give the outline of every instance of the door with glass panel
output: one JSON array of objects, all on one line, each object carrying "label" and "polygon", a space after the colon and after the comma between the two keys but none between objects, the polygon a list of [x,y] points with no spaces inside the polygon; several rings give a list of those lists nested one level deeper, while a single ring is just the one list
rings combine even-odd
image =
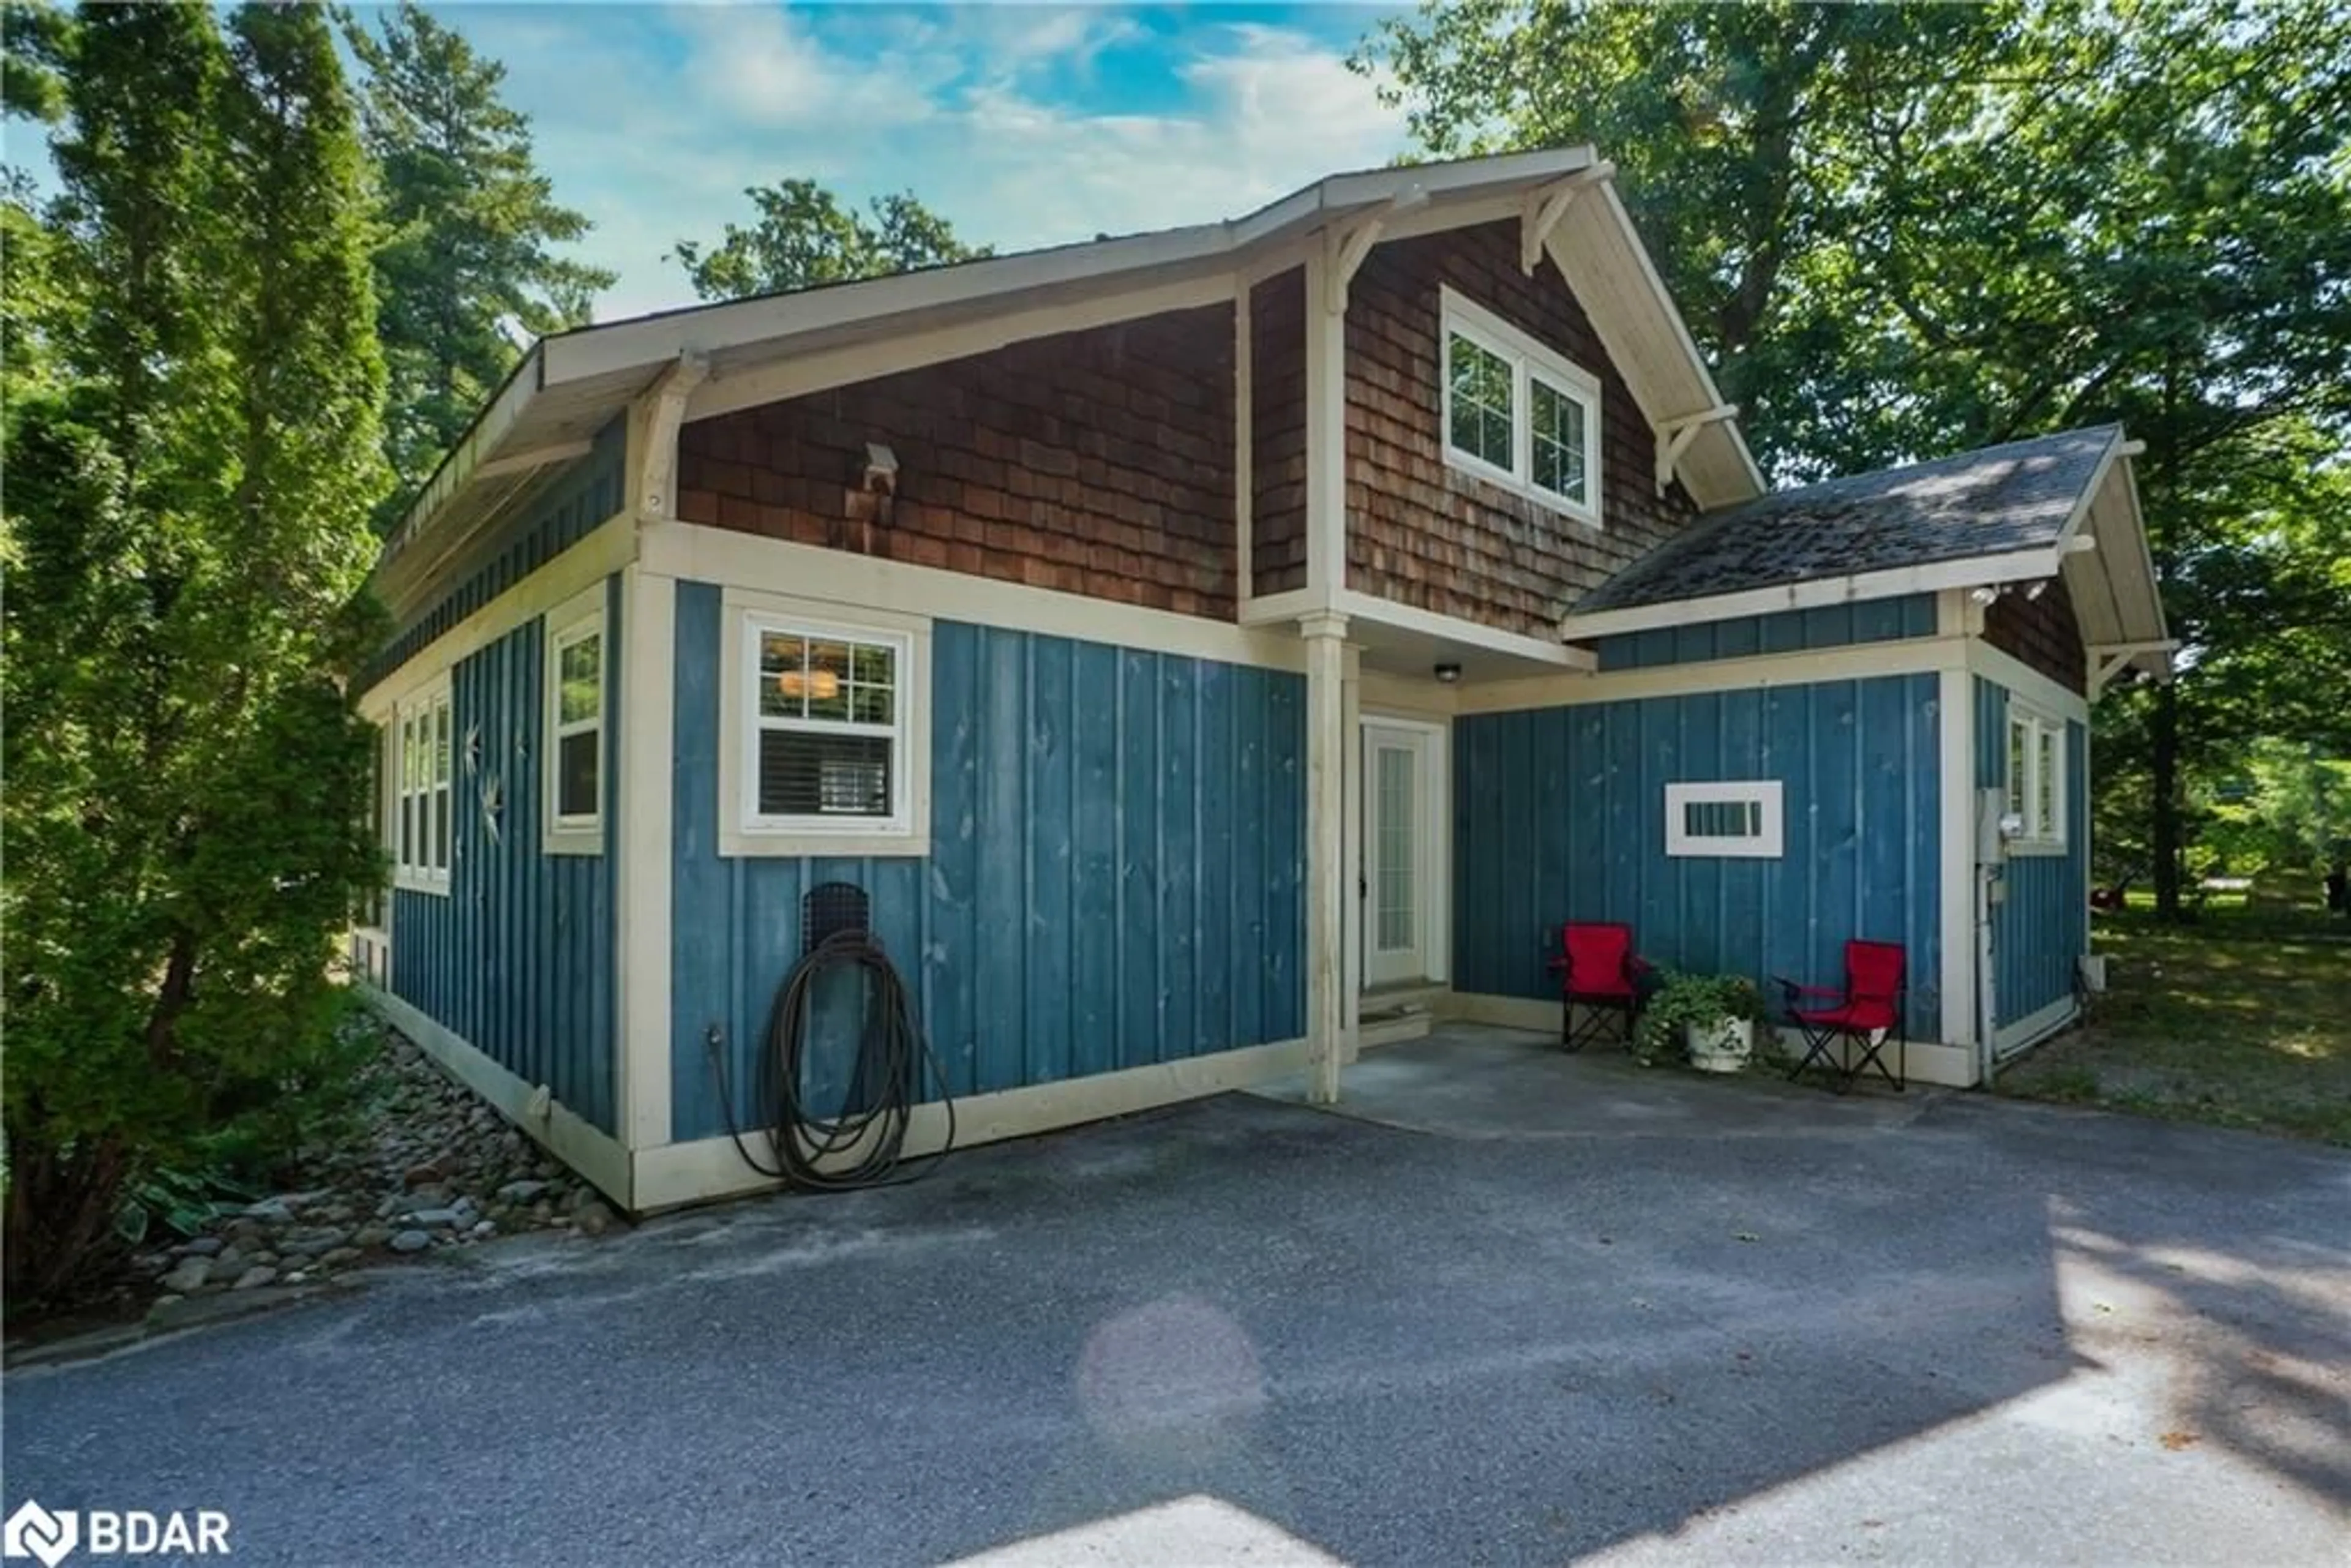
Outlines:
[{"label": "door with glass panel", "polygon": [[1428,760],[1432,737],[1426,731],[1365,722],[1363,732],[1363,874],[1361,883],[1364,987],[1418,981],[1427,975],[1430,854],[1429,837]]}]

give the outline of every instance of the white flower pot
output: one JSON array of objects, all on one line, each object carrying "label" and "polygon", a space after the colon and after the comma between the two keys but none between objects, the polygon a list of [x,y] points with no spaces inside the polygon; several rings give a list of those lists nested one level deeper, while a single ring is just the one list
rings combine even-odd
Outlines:
[{"label": "white flower pot", "polygon": [[1704,1031],[1694,1026],[1685,1029],[1688,1057],[1693,1066],[1704,1071],[1734,1072],[1745,1068],[1751,1057],[1753,1047],[1753,1024],[1748,1019],[1728,1019]]}]

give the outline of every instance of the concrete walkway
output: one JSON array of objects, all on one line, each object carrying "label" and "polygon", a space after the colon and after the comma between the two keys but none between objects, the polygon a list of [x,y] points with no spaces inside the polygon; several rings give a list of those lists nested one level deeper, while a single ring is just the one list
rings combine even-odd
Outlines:
[{"label": "concrete walkway", "polygon": [[[600,1563],[1466,1563],[2341,1564],[2351,1512],[2351,1155],[2271,1139],[1947,1095],[1839,1099],[1751,1082],[1637,1078],[1597,1057],[1564,1068],[1497,1059],[1508,1092],[1447,1113],[1487,1130],[1512,1099],[1524,1136],[1468,1138],[1408,1131],[1238,1095],[1051,1137],[966,1152],[920,1184],[862,1195],[763,1200],[663,1220],[592,1243],[498,1242],[462,1265],[389,1272],[360,1294],[5,1379],[0,1509],[225,1510],[239,1564]],[[1349,1079],[1357,1109],[1435,1047],[1367,1058]]]},{"label": "concrete walkway", "polygon": [[[1925,1113],[1947,1091],[1917,1086],[1901,1094],[1874,1077],[1843,1097],[1811,1082],[1793,1084],[1772,1073],[1744,1073],[1734,1085],[1684,1071],[1644,1067],[1614,1047],[1562,1052],[1552,1035],[1468,1023],[1446,1023],[1420,1040],[1372,1049],[1344,1069],[1338,1113],[1391,1127],[1460,1137],[1567,1138],[1639,1135],[1684,1137],[1852,1135],[1907,1125]],[[1309,1081],[1301,1073],[1260,1087],[1254,1093],[1290,1103],[1305,1104]]]}]

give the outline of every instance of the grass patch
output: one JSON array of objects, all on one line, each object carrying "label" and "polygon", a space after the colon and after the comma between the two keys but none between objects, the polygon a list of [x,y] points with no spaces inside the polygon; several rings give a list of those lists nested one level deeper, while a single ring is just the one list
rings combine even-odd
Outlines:
[{"label": "grass patch", "polygon": [[2050,1042],[1999,1076],[2002,1093],[2312,1137],[2351,1147],[2351,925],[2314,904],[2244,904],[2214,898],[2192,925],[2165,927],[2138,907],[2096,917],[2095,948],[2109,956],[2109,991],[2093,998],[2085,1027]]}]

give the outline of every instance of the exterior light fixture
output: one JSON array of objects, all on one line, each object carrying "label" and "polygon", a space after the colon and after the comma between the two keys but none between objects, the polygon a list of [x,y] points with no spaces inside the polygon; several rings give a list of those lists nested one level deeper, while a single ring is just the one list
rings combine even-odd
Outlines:
[{"label": "exterior light fixture", "polygon": [[1441,662],[1434,665],[1433,674],[1436,680],[1441,684],[1453,685],[1459,683],[1462,672],[1459,663]]},{"label": "exterior light fixture", "polygon": [[2001,596],[2001,590],[1999,586],[1986,585],[1977,587],[1970,591],[1970,598],[1975,603],[1987,606],[1992,603]]},{"label": "exterior light fixture", "polygon": [[2049,586],[2046,579],[2034,581],[2026,591],[2025,596],[2028,601],[2038,601],[2043,597]]}]

